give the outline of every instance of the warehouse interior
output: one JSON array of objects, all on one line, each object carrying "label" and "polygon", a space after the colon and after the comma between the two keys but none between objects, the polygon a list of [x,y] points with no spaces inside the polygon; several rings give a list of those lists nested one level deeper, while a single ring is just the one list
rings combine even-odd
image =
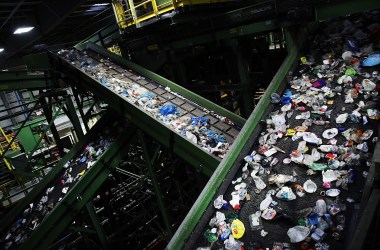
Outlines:
[{"label": "warehouse interior", "polygon": [[317,250],[354,249],[376,249],[380,215],[380,144],[378,140],[380,116],[380,2],[375,0],[68,0],[18,0],[0,1],[0,248],[5,249],[215,249],[313,249]]}]

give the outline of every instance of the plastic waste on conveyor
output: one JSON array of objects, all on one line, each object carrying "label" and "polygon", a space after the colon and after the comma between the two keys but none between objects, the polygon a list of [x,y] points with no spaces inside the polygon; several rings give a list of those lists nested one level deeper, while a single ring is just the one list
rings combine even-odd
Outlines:
[{"label": "plastic waste on conveyor", "polygon": [[[60,167],[54,166],[59,169],[56,174],[54,169],[44,178],[49,179],[49,183],[44,183],[45,180],[38,184],[44,186],[41,188],[35,188],[40,190],[40,193],[35,195],[34,200],[22,208],[23,200],[16,209],[23,212],[18,214],[9,228],[1,237],[0,244],[2,249],[17,249],[26,242],[32,233],[38,230],[40,225],[44,223],[51,214],[64,202],[63,206],[68,207],[69,202],[65,201],[65,198],[69,192],[76,189],[81,186],[81,181],[87,173],[93,171],[93,166],[102,159],[107,151],[115,141],[120,141],[120,134],[123,130],[123,124],[116,122],[112,124],[104,120],[95,125],[97,132],[93,131],[88,133],[83,140],[88,141],[88,143],[79,142],[77,151],[71,159],[63,158],[59,164],[64,165]],[[109,120],[111,117],[102,117]],[[56,226],[63,221],[58,221]],[[110,153],[115,154],[115,150]],[[45,227],[48,225],[42,225]]]},{"label": "plastic waste on conveyor", "polygon": [[121,67],[109,60],[101,56],[90,50],[80,51],[74,49],[70,50],[62,50],[58,52],[59,56],[72,65],[88,75],[117,95],[149,115],[163,124],[169,129],[180,135],[210,154],[222,158],[227,153],[230,146],[240,131],[241,127],[229,119],[220,115],[216,112],[203,107],[173,91],[168,87],[163,86],[132,71]]},{"label": "plastic waste on conveyor", "polygon": [[380,116],[379,93],[379,78],[380,62],[379,57],[380,45],[378,39],[379,32],[378,11],[322,22],[305,56],[301,57],[299,66],[289,79],[284,92],[272,95],[273,111],[261,119],[266,123],[247,155],[238,166],[235,176],[226,175],[224,184],[226,192],[217,193],[204,216],[187,240],[184,249],[274,249],[347,249],[358,212],[358,207],[377,140],[377,135]]}]

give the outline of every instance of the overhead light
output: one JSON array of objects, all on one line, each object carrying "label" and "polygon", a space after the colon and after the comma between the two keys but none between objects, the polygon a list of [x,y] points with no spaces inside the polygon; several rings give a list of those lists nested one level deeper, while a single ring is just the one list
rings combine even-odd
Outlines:
[{"label": "overhead light", "polygon": [[93,6],[105,6],[110,4],[108,3],[95,3],[97,4],[93,4]]},{"label": "overhead light", "polygon": [[0,48],[0,53],[4,51],[4,48]]},{"label": "overhead light", "polygon": [[26,33],[32,30],[33,29],[35,28],[31,26],[29,27],[21,27],[16,29],[13,34],[19,34]]}]

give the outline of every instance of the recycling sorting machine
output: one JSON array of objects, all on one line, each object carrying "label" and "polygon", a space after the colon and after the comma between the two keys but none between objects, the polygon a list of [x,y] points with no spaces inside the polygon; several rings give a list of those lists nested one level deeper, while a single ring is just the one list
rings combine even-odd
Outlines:
[{"label": "recycling sorting machine", "polygon": [[[61,73],[61,78],[72,83],[82,91],[91,91],[93,95],[107,103],[111,111],[102,117],[96,124],[56,165],[50,172],[17,207],[11,210],[8,216],[1,220],[2,227],[0,232],[4,234],[29,205],[35,200],[39,199],[51,183],[59,179],[66,163],[75,158],[80,151],[109,124],[117,114],[125,119],[127,127],[118,139],[114,141],[88,172],[84,174],[65,196],[46,216],[37,228],[30,233],[22,245],[22,249],[48,248],[60,234],[72,221],[77,212],[86,207],[97,190],[126,154],[123,149],[135,132],[137,127],[174,153],[211,178],[169,243],[167,249],[192,248],[203,231],[203,227],[209,220],[213,211],[212,203],[216,196],[225,192],[241,166],[241,162],[251,149],[259,134],[265,125],[261,122],[273,109],[270,99],[271,94],[284,92],[288,72],[295,69],[307,36],[313,28],[313,24],[296,29],[289,27],[285,30],[288,54],[257,106],[248,119],[246,120],[230,112],[162,77],[118,56],[91,42],[81,44],[76,49],[107,70],[110,77],[121,78],[148,89],[167,103],[175,104],[178,108],[181,116],[206,116],[210,121],[212,129],[224,135],[230,148],[223,158],[214,155],[176,131],[170,126],[129,100],[120,93],[114,91],[106,84],[81,68],[80,64],[72,63],[56,51],[48,53],[51,66]],[[377,143],[371,168],[361,204],[361,218],[358,223],[358,229],[355,233],[352,249],[360,249],[365,240],[365,232],[370,226],[370,220],[376,213],[380,198],[378,192],[372,190],[373,182],[380,169],[380,145]],[[96,228],[101,236],[100,224]]]}]

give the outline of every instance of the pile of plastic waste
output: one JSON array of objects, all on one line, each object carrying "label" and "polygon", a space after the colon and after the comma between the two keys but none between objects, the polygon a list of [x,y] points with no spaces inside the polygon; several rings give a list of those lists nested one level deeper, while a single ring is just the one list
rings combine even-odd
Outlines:
[{"label": "pile of plastic waste", "polygon": [[250,154],[245,157],[240,170],[225,194],[217,197],[213,204],[216,211],[205,230],[203,239],[199,243],[200,249],[288,249],[344,249],[343,242],[349,222],[353,223],[348,215],[355,213],[355,204],[359,203],[377,139],[377,134],[380,116],[379,93],[380,84],[378,72],[380,65],[379,55],[380,49],[380,17],[378,12],[373,12],[322,22],[320,30],[310,45],[311,52],[301,57],[298,72],[289,72],[287,88],[283,93],[272,93],[271,100],[275,109],[265,118],[266,128],[260,135]]},{"label": "pile of plastic waste", "polygon": [[77,182],[84,176],[87,171],[91,171],[91,168],[107,149],[116,138],[119,131],[119,127],[109,127],[104,129],[103,133],[96,140],[89,143],[75,158],[64,164],[62,171],[55,180],[50,185],[39,199],[29,204],[29,205],[11,227],[3,236],[0,243],[3,249],[16,249],[26,240],[29,234],[39,226],[48,215],[66,195],[74,185]]}]

